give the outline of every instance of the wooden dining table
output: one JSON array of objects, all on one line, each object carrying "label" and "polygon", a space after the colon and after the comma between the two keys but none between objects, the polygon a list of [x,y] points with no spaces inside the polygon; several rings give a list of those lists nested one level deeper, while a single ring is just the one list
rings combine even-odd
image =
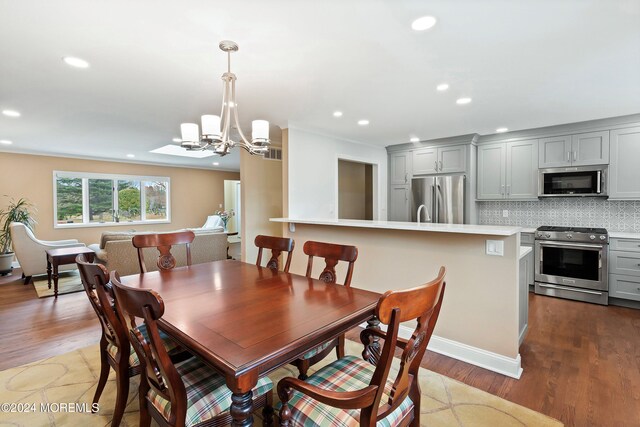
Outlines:
[{"label": "wooden dining table", "polygon": [[122,277],[123,284],[130,287],[154,289],[164,300],[165,310],[159,324],[164,331],[198,357],[225,376],[227,385],[232,392],[232,404],[230,409],[234,426],[248,426],[253,424],[252,389],[260,377],[281,366],[296,359],[304,353],[366,321],[374,328],[377,322],[371,322],[380,294],[360,289],[327,283],[300,275],[281,272],[233,260],[223,260],[173,269],[169,271],[153,272]]}]

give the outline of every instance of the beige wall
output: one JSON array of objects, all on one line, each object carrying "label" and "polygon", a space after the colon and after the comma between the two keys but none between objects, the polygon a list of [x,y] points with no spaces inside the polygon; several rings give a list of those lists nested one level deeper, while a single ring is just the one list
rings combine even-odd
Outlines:
[{"label": "beige wall", "polygon": [[[511,358],[516,358],[518,354],[518,261],[519,235],[506,237],[465,234],[445,233],[296,224],[296,230],[292,233],[285,229],[285,235],[296,240],[296,246],[291,267],[292,273],[305,274],[306,258],[300,249],[306,240],[316,240],[358,246],[359,254],[355,265],[352,286],[382,293],[388,290],[414,287],[435,278],[441,264],[447,268],[446,282],[447,286],[435,335]],[[504,257],[485,255],[485,243],[486,239],[505,240]],[[319,276],[323,263],[314,263],[314,278]],[[337,269],[339,282],[345,277],[344,265]]]},{"label": "beige wall", "polygon": [[368,220],[372,219],[372,166],[362,163],[339,159],[338,162],[338,218],[343,219],[355,219]]},{"label": "beige wall", "polygon": [[[102,231],[125,230],[170,230],[189,227],[198,227],[203,225],[207,216],[212,214],[224,202],[223,183],[225,179],[239,179],[239,172],[225,172],[197,169],[158,166],[57,157],[6,153],[0,153],[0,196],[6,195],[15,198],[26,197],[37,207],[35,235],[43,240],[53,240],[75,238],[87,244],[98,242]],[[127,225],[62,229],[53,229],[53,170],[65,171],[156,176],[168,176],[171,180],[171,224],[137,225]],[[7,202],[6,198],[0,197],[0,207],[4,207]]]},{"label": "beige wall", "polygon": [[282,224],[270,222],[269,218],[282,216],[282,165],[283,161],[266,160],[259,156],[253,156],[242,150],[241,155],[241,180],[242,184],[241,195],[241,207],[242,213],[241,226],[242,230],[241,234],[242,260],[252,263],[256,261],[257,253],[254,243],[255,236],[261,234],[276,236],[282,236]]}]

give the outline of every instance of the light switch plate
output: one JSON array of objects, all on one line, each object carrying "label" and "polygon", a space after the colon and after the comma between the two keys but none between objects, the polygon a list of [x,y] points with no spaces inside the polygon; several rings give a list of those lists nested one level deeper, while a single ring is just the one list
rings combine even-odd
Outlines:
[{"label": "light switch plate", "polygon": [[503,218],[508,218],[509,216],[509,210],[505,210],[507,209],[503,210],[502,214]]},{"label": "light switch plate", "polygon": [[487,255],[498,256],[503,256],[504,254],[504,241],[498,240],[486,240],[486,253]]}]

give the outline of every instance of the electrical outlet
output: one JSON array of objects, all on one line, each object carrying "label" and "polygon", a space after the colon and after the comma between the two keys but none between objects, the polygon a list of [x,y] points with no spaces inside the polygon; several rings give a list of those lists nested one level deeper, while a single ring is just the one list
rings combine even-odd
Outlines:
[{"label": "electrical outlet", "polygon": [[223,204],[221,202],[219,205],[219,208],[223,208]]},{"label": "electrical outlet", "polygon": [[295,223],[289,223],[289,231],[292,233],[296,232],[295,231]]},{"label": "electrical outlet", "polygon": [[499,256],[503,256],[504,254],[504,241],[498,240],[486,240],[486,254],[488,255]]},{"label": "electrical outlet", "polygon": [[505,209],[505,210],[502,211],[502,214],[503,218],[508,218],[509,216],[509,211]]}]

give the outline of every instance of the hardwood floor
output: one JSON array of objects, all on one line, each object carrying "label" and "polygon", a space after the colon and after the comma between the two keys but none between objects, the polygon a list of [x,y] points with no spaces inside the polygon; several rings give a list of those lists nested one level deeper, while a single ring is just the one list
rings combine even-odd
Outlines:
[{"label": "hardwood floor", "polygon": [[[640,310],[610,306],[606,307],[530,294],[529,332],[520,350],[524,372],[519,381],[428,351],[423,362],[424,367],[558,419],[568,426],[640,426]],[[61,295],[57,301],[52,298],[38,299],[32,285],[22,286],[19,271],[12,276],[0,277],[0,369],[6,369],[96,343],[100,335],[98,322],[84,293]],[[354,329],[347,336],[356,340],[359,332]]]}]

